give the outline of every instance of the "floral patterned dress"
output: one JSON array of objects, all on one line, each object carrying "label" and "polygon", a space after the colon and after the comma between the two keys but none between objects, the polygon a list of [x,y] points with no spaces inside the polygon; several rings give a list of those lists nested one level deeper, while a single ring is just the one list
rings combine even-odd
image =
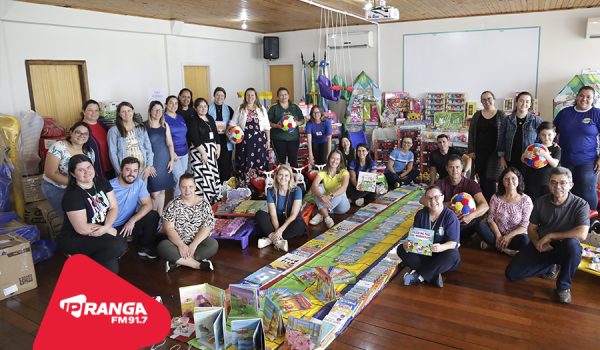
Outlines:
[{"label": "floral patterned dress", "polygon": [[265,170],[267,167],[267,140],[265,131],[260,130],[258,115],[255,110],[248,110],[248,114],[246,120],[246,125],[242,142],[236,145],[236,160],[237,170],[239,174],[242,186],[248,186],[249,180],[259,175],[257,170]]}]

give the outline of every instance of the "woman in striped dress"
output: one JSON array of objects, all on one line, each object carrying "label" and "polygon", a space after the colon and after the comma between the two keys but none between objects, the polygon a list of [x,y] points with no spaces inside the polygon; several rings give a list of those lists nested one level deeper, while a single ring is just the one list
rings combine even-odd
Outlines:
[{"label": "woman in striped dress", "polygon": [[221,191],[221,186],[218,168],[218,159],[221,151],[220,146],[217,142],[217,130],[215,122],[212,116],[208,115],[208,102],[203,98],[197,98],[193,104],[197,114],[190,121],[188,128],[188,141],[190,145],[190,160],[196,186],[196,194],[204,196],[207,201],[212,204],[220,199]]}]

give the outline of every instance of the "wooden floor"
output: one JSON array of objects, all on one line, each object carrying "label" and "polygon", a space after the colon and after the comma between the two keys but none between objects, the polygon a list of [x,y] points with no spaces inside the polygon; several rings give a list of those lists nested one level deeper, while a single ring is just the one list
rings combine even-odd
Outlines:
[{"label": "wooden floor", "polygon": [[[562,305],[553,301],[554,282],[536,278],[518,282],[506,282],[503,272],[510,258],[493,252],[481,251],[466,243],[461,249],[462,262],[459,271],[447,274],[444,288],[440,289],[427,285],[405,287],[398,276],[380,293],[333,343],[330,349],[446,349],[450,348],[471,349],[600,349],[600,278],[581,272],[577,273],[572,291],[573,305]],[[121,261],[121,276],[151,296],[160,295],[172,316],[180,314],[178,287],[207,282],[222,288],[241,279],[283,254],[270,247],[258,251],[254,242],[243,252],[235,242],[223,242],[214,260],[215,272],[197,271],[180,267],[169,273],[164,273],[164,261],[139,259],[133,246]],[[65,259],[61,254],[36,266],[39,288],[0,302],[0,349],[30,349]],[[324,230],[321,224],[311,235],[290,241],[290,251]]]}]

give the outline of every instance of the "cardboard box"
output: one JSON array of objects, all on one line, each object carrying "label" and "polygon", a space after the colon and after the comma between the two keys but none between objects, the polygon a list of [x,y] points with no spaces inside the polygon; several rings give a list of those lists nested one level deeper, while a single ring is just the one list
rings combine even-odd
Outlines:
[{"label": "cardboard box", "polygon": [[44,200],[25,204],[24,221],[28,224],[37,226],[40,231],[40,238],[54,240],[61,231],[63,223],[63,218],[58,216],[46,199]]},{"label": "cardboard box", "polygon": [[31,176],[26,176],[21,178],[25,202],[28,203],[38,201],[46,199],[45,198],[41,190],[42,175],[35,175]]},{"label": "cardboard box", "polygon": [[15,233],[10,233],[5,235],[0,235],[0,300],[5,299],[37,287],[37,282],[31,250],[29,242]]}]

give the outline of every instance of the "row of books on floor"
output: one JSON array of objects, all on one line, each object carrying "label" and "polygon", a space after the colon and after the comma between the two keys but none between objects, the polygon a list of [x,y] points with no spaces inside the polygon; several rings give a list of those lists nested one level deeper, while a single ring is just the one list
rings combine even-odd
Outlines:
[{"label": "row of books on floor", "polygon": [[[180,288],[182,316],[173,318],[171,338],[187,342],[198,349],[224,349],[231,346],[241,349],[262,349],[266,347],[265,339],[274,340],[288,334],[294,337],[293,342],[298,343],[302,336],[305,343],[316,344],[326,338],[320,333],[325,331],[329,332],[335,329],[333,325],[322,325],[321,321],[291,316],[287,317],[287,327],[283,317],[289,314],[311,309],[313,305],[305,291],[286,288],[273,288],[261,291],[258,286],[249,284],[230,284],[228,292],[207,283]],[[341,283],[354,282],[354,277],[349,271],[334,267],[318,267],[305,270],[298,278],[308,287],[306,291],[323,304],[336,300],[340,296],[335,292],[334,281]]]},{"label": "row of books on floor", "polygon": [[351,233],[359,226],[363,224],[414,190],[416,188],[410,187],[404,187],[389,192],[384,196],[378,197],[375,202],[370,203],[356,212],[352,215],[297,249],[284,255],[271,263],[263,267],[245,278],[246,282],[262,286],[281,276],[285,275],[302,264],[308,259],[320,253],[335,242]]},{"label": "row of books on floor", "polygon": [[[304,290],[284,288],[271,288],[259,292],[260,284],[243,283],[229,286],[229,293],[207,284],[180,288],[180,293],[183,317],[174,319],[173,338],[186,341],[197,348],[218,349],[231,346],[243,349],[262,348],[267,344],[271,346],[272,342],[265,343],[265,339],[271,341],[278,339],[278,344],[285,333],[285,340],[291,348],[313,348],[331,342],[348,321],[358,313],[387,282],[395,269],[392,258],[388,257],[382,260],[343,296],[336,292],[335,285],[348,285],[356,282],[356,276],[351,272],[338,266],[325,266],[311,267],[296,271],[291,276],[302,283]],[[299,254],[293,252],[285,255],[267,266],[278,274],[290,272],[309,257],[320,252],[333,242],[347,234],[361,224],[368,220],[389,206],[375,203],[357,212],[359,219],[346,221],[324,234],[306,249]],[[382,230],[390,232],[395,229],[419,208],[415,201],[404,204],[391,216],[355,244],[359,248],[367,248],[383,237]],[[314,309],[336,300],[335,304],[324,321],[304,318]],[[388,205],[392,204],[411,191],[404,190],[387,196]],[[319,302],[313,306],[307,293]]]}]

